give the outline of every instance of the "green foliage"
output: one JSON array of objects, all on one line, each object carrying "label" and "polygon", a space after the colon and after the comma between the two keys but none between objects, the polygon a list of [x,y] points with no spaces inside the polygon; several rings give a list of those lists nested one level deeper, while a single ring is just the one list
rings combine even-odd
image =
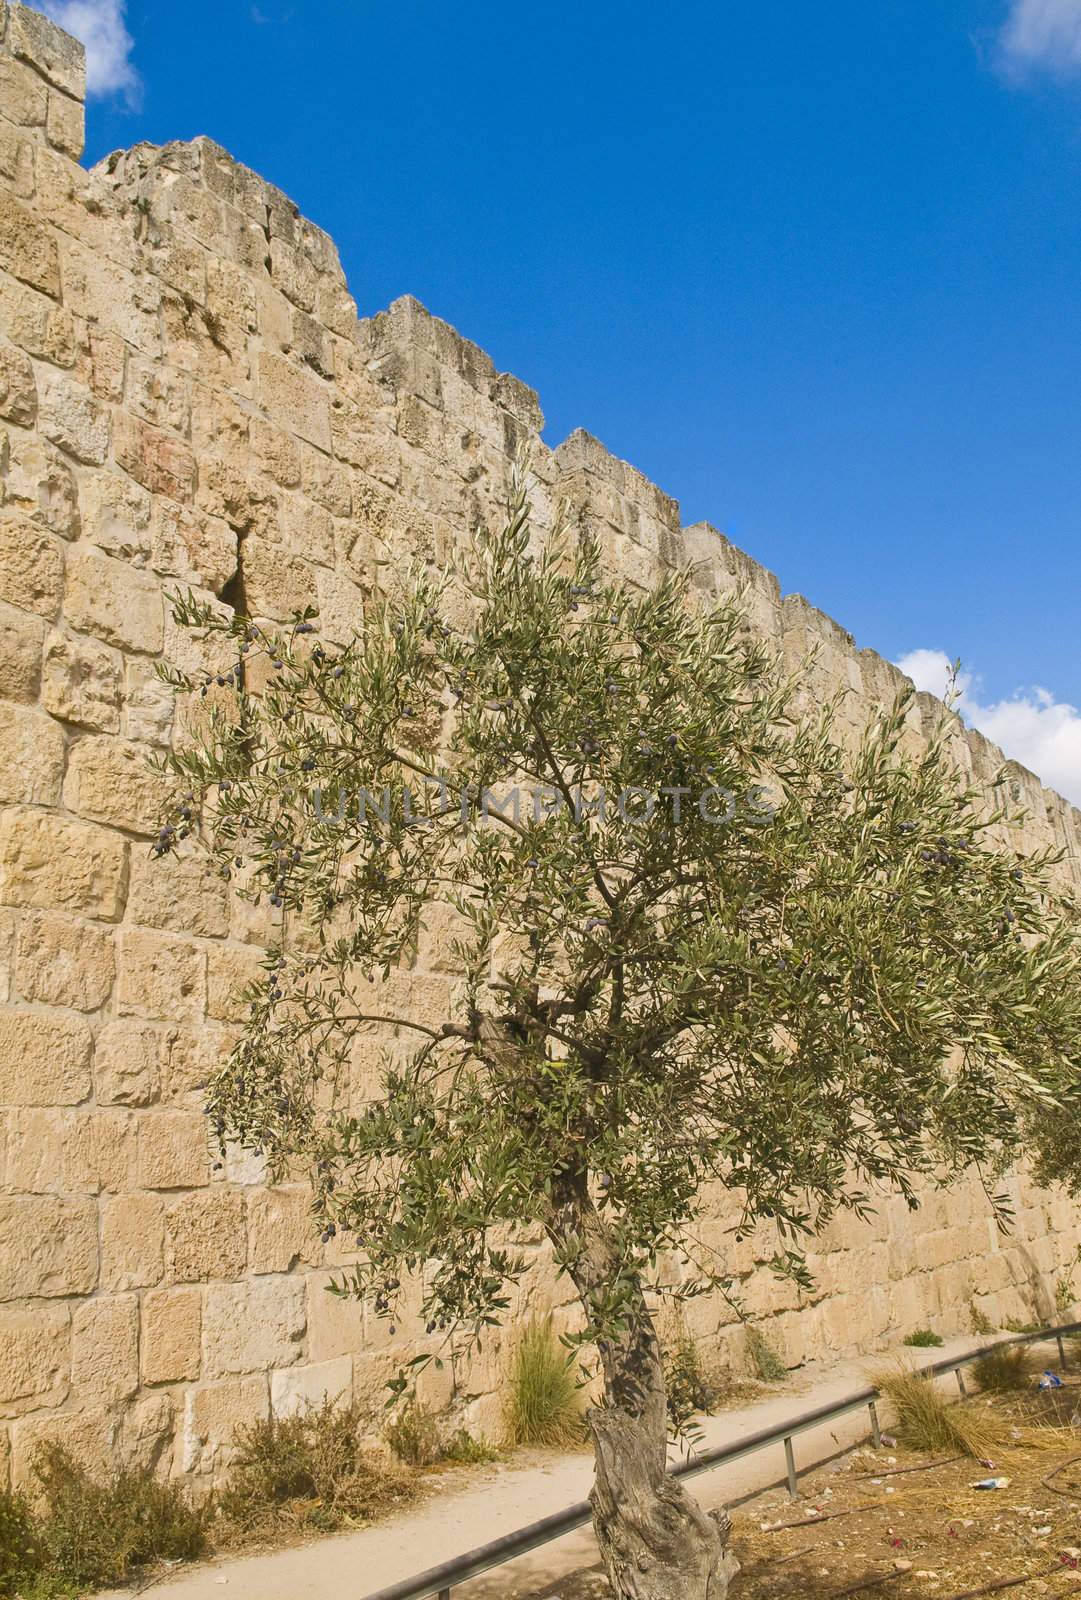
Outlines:
[{"label": "green foliage", "polygon": [[584,1437],[581,1401],[574,1358],[556,1339],[550,1319],[535,1319],[526,1326],[516,1347],[511,1367],[505,1422],[508,1440],[511,1444],[564,1447],[580,1444]]},{"label": "green foliage", "polygon": [[997,1330],[995,1325],[987,1315],[976,1305],[974,1301],[970,1301],[969,1305],[971,1326],[974,1333],[983,1336],[993,1335]]},{"label": "green foliage", "polygon": [[42,1570],[42,1553],[39,1527],[28,1503],[22,1495],[4,1491],[0,1496],[0,1598],[10,1600],[22,1589],[26,1588]]},{"label": "green foliage", "polygon": [[1001,1442],[1000,1434],[991,1421],[969,1407],[945,1399],[932,1380],[902,1367],[877,1374],[874,1380],[876,1388],[891,1401],[897,1418],[897,1428],[905,1444],[914,1449],[968,1455],[978,1459],[988,1458]]},{"label": "green foliage", "polygon": [[220,1513],[235,1536],[281,1528],[326,1531],[367,1522],[412,1498],[415,1490],[408,1477],[362,1443],[368,1419],[358,1406],[339,1406],[328,1400],[291,1417],[262,1420],[236,1430],[236,1457],[220,1501]]},{"label": "green foliage", "polygon": [[1029,1386],[1032,1364],[1028,1350],[1024,1346],[999,1347],[989,1352],[973,1364],[973,1374],[981,1390],[992,1393],[1009,1393],[1025,1389]]},{"label": "green foliage", "polygon": [[0,1496],[0,1596],[21,1596],[25,1600],[47,1600],[124,1582],[154,1562],[193,1559],[205,1548],[206,1515],[179,1486],[158,1481],[152,1473],[122,1469],[97,1478],[76,1462],[62,1446],[44,1446],[33,1463],[38,1491],[34,1508],[19,1495]]},{"label": "green foliage", "polygon": [[1024,1322],[1016,1318],[1007,1318],[1003,1325],[1005,1331],[1017,1334],[1035,1333],[1041,1331],[1043,1324],[1037,1321]]},{"label": "green foliage", "polygon": [[[1000,843],[1016,817],[986,809],[953,760],[954,723],[945,715],[925,751],[908,753],[909,695],[882,713],[851,753],[834,734],[835,706],[805,714],[799,694],[731,601],[700,604],[687,574],[646,593],[602,576],[596,543],[568,526],[542,541],[520,490],[505,528],[478,536],[473,554],[444,581],[427,568],[396,576],[397,594],[377,596],[344,648],[319,640],[311,614],[276,632],[178,597],[176,620],[207,635],[215,671],[169,681],[206,701],[207,730],[195,747],[165,757],[179,797],[155,848],[168,855],[196,837],[224,876],[281,915],[281,939],[249,1001],[243,1039],[209,1091],[216,1136],[310,1172],[323,1225],[356,1237],[361,1258],[340,1283],[392,1317],[407,1273],[425,1264],[423,1313],[431,1332],[477,1337],[505,1315],[524,1262],[505,1243],[510,1225],[543,1227],[586,1312],[581,1336],[613,1351],[630,1337],[661,1256],[685,1257],[678,1295],[731,1284],[730,1267],[690,1242],[704,1182],[720,1181],[742,1194],[746,1224],[771,1219],[782,1233],[780,1260],[805,1277],[797,1245],[842,1206],[864,1215],[887,1185],[917,1204],[917,1186],[977,1166],[990,1185],[1020,1151],[1033,1151],[1042,1176],[1081,1179],[1081,936],[1076,908],[1054,888],[1055,852],[1025,858]],[[454,916],[463,977],[444,1016],[419,1020],[395,1000],[427,919]],[[387,1046],[379,1091],[363,1109],[334,1097],[362,1037]]]},{"label": "green foliage", "polygon": [[663,1347],[664,1375],[670,1431],[680,1437],[695,1416],[711,1414],[718,1398],[718,1387],[705,1375],[699,1349],[683,1324],[678,1323],[673,1338]]},{"label": "green foliage", "polygon": [[400,1460],[410,1466],[422,1468],[442,1463],[467,1464],[480,1464],[497,1458],[497,1452],[485,1441],[475,1437],[462,1427],[448,1434],[430,1409],[417,1401],[411,1400],[401,1407],[385,1431],[387,1441]]},{"label": "green foliage", "polygon": [[758,1328],[748,1325],[746,1330],[748,1355],[752,1370],[758,1378],[765,1382],[781,1382],[788,1376],[788,1370],[784,1362],[770,1341]]},{"label": "green foliage", "polygon": [[940,1335],[928,1328],[922,1328],[913,1331],[901,1341],[906,1346],[924,1348],[942,1347],[944,1340]]},{"label": "green foliage", "polygon": [[1072,1273],[1065,1273],[1056,1281],[1055,1292],[1055,1299],[1056,1309],[1061,1312],[1068,1310],[1075,1302],[1077,1298],[1077,1291]]}]

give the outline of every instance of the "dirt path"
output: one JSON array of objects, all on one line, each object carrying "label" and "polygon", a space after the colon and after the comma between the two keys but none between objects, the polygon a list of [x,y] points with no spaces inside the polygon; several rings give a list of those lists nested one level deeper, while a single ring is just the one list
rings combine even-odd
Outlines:
[{"label": "dirt path", "polygon": [[[154,1600],[222,1600],[223,1594],[254,1600],[361,1600],[381,1588],[420,1573],[587,1497],[593,1475],[589,1456],[533,1456],[445,1475],[432,1483],[430,1496],[393,1521],[283,1550],[217,1560],[169,1574],[142,1591]],[[702,1448],[716,1448],[838,1400],[867,1384],[870,1370],[887,1359],[881,1355],[797,1374],[794,1382],[760,1401],[704,1420]],[[597,1551],[587,1527],[454,1590],[454,1600],[517,1600],[559,1593],[559,1580],[594,1566]],[[761,1491],[784,1478],[783,1454],[780,1444],[694,1479],[693,1491],[707,1508],[729,1504]],[[867,1413],[860,1411],[802,1434],[796,1441],[796,1460],[803,1471],[858,1443],[868,1432]],[[926,1364],[972,1347],[971,1336],[937,1350],[905,1352]]]}]

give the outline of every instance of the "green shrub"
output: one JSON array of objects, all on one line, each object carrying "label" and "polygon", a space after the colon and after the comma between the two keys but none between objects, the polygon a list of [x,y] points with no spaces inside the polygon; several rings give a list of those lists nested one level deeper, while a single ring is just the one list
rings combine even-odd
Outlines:
[{"label": "green shrub", "polygon": [[941,1347],[944,1342],[942,1337],[929,1328],[924,1328],[916,1330],[904,1338],[902,1342],[905,1346],[921,1348],[932,1348]]},{"label": "green shrub", "polygon": [[244,1534],[279,1526],[328,1530],[365,1522],[412,1497],[416,1490],[407,1476],[361,1442],[368,1418],[357,1405],[340,1406],[328,1401],[287,1418],[272,1418],[238,1429],[234,1437],[237,1455],[220,1499],[221,1515],[236,1534]]},{"label": "green shrub", "polygon": [[1029,1350],[1024,1347],[1013,1346],[992,1350],[973,1364],[973,1374],[982,1392],[1007,1393],[1028,1388],[1032,1368]]},{"label": "green shrub", "polygon": [[1077,1294],[1072,1273],[1066,1273],[1058,1279],[1055,1288],[1055,1300],[1056,1308],[1060,1313],[1067,1310],[1076,1302]]},{"label": "green shrub", "polygon": [[42,1557],[38,1525],[26,1500],[18,1494],[5,1492],[0,1495],[0,1597],[6,1600],[28,1586],[36,1573],[41,1573]]},{"label": "green shrub", "polygon": [[973,1301],[969,1302],[971,1324],[973,1332],[981,1336],[988,1336],[993,1334],[997,1331],[995,1325],[987,1315]]},{"label": "green shrub", "polygon": [[385,1437],[398,1458],[407,1465],[419,1468],[430,1466],[442,1459],[443,1444],[438,1423],[432,1412],[425,1406],[414,1400],[405,1405],[386,1429]]},{"label": "green shrub", "polygon": [[757,1377],[766,1382],[779,1382],[786,1378],[788,1369],[773,1345],[759,1329],[748,1325],[747,1330],[747,1350],[752,1369]]},{"label": "green shrub", "polygon": [[156,1479],[151,1472],[120,1469],[97,1479],[60,1445],[45,1445],[33,1464],[42,1502],[32,1521],[42,1580],[36,1592],[61,1594],[123,1582],[143,1567],[160,1560],[179,1561],[197,1557],[205,1547],[206,1513],[192,1504],[182,1487]]},{"label": "green shrub", "polygon": [[1041,1331],[1043,1325],[1037,1321],[1022,1322],[1016,1318],[1007,1318],[1003,1324],[1004,1330],[1012,1333],[1021,1334],[1035,1333]]},{"label": "green shrub", "polygon": [[505,1420],[508,1441],[513,1444],[567,1447],[581,1442],[584,1432],[574,1356],[560,1347],[553,1332],[551,1318],[528,1323],[516,1350],[512,1365]]},{"label": "green shrub", "polygon": [[675,1434],[681,1433],[694,1416],[700,1414],[711,1414],[718,1397],[716,1386],[706,1377],[702,1367],[700,1354],[697,1346],[683,1326],[679,1326],[670,1342],[664,1347],[663,1354],[669,1424]]},{"label": "green shrub", "polygon": [[423,1468],[441,1463],[476,1464],[496,1459],[497,1454],[487,1442],[475,1438],[463,1427],[446,1436],[436,1416],[424,1405],[412,1399],[401,1409],[385,1431],[386,1440],[400,1461],[412,1467]]}]

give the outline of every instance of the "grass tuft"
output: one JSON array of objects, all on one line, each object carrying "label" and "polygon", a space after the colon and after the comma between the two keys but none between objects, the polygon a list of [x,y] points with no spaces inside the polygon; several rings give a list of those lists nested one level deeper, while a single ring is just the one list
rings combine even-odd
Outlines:
[{"label": "grass tuft", "polygon": [[897,1416],[897,1430],[906,1445],[919,1450],[969,1455],[980,1460],[991,1455],[1001,1446],[1001,1431],[992,1421],[960,1403],[947,1401],[932,1380],[903,1366],[877,1373],[873,1379],[875,1386],[891,1401]]},{"label": "grass tuft", "polygon": [[511,1444],[563,1447],[579,1444],[585,1435],[574,1357],[560,1346],[553,1331],[551,1318],[529,1322],[516,1349],[512,1365],[505,1417],[508,1440]]},{"label": "grass tuft", "polygon": [[398,1459],[408,1466],[421,1469],[442,1463],[477,1464],[497,1459],[497,1452],[485,1441],[477,1438],[461,1427],[446,1437],[437,1417],[425,1406],[413,1399],[401,1409],[386,1429],[385,1438]]},{"label": "grass tuft", "polygon": [[921,1328],[914,1331],[903,1339],[902,1343],[906,1346],[920,1348],[932,1348],[941,1347],[944,1342],[942,1337],[929,1328]]},{"label": "grass tuft", "polygon": [[969,1302],[971,1324],[973,1332],[982,1336],[988,1336],[994,1334],[997,1330],[995,1325],[987,1315],[976,1304],[974,1300]]},{"label": "grass tuft", "polygon": [[1008,1393],[1020,1391],[1029,1387],[1032,1368],[1029,1350],[1022,1346],[1014,1346],[992,1350],[975,1362],[972,1370],[981,1390],[990,1393]]},{"label": "grass tuft", "polygon": [[787,1377],[788,1369],[773,1345],[759,1329],[749,1325],[746,1329],[748,1355],[752,1369],[758,1378],[769,1383],[782,1381]]},{"label": "grass tuft", "polygon": [[412,1498],[416,1491],[408,1476],[363,1441],[368,1418],[358,1405],[340,1406],[329,1400],[290,1417],[263,1420],[237,1430],[234,1441],[237,1455],[219,1502],[220,1514],[236,1536],[282,1528],[327,1531],[366,1522]]}]

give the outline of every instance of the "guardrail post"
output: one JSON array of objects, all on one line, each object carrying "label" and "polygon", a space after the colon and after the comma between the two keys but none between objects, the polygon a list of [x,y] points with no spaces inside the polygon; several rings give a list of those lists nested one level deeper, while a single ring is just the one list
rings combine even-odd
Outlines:
[{"label": "guardrail post", "polygon": [[439,1591],[438,1600],[451,1600],[451,1591],[449,1587]]},{"label": "guardrail post", "polygon": [[958,1367],[955,1372],[960,1392],[963,1397],[967,1397],[968,1391],[966,1386],[962,1369]]},{"label": "guardrail post", "polygon": [[1067,1360],[1063,1338],[1061,1333],[1057,1333],[1056,1338],[1061,1364],[1064,1369],[1067,1365]]},{"label": "guardrail post", "polygon": [[870,1416],[873,1448],[877,1450],[881,1448],[881,1435],[876,1403],[871,1401],[868,1408]]},{"label": "guardrail post", "polygon": [[786,1467],[789,1494],[792,1499],[799,1498],[798,1484],[792,1437],[787,1435],[784,1440]]}]

